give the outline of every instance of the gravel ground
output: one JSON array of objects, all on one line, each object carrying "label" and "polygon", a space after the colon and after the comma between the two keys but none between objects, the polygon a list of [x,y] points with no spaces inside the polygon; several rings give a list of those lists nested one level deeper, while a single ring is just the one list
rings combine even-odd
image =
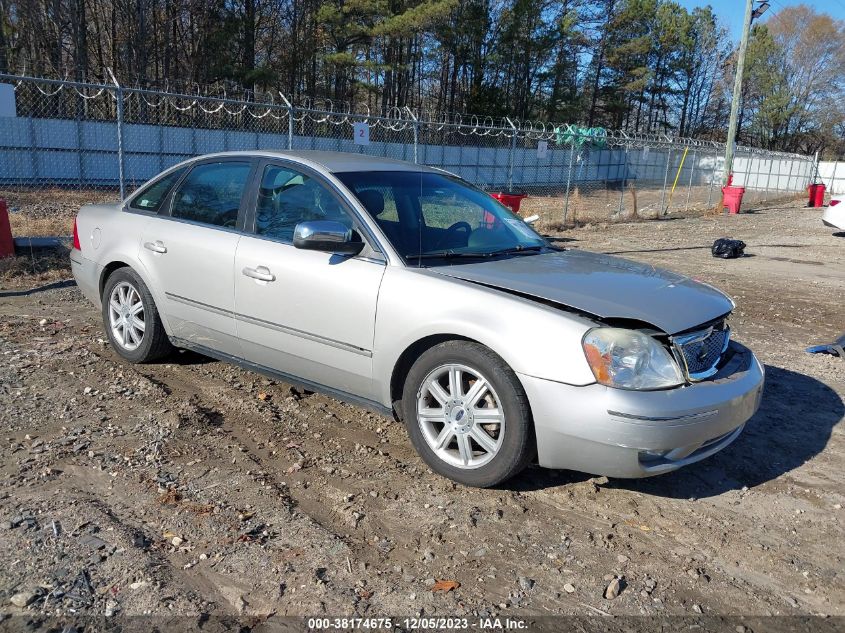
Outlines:
[{"label": "gravel ground", "polygon": [[[464,489],[431,473],[413,451],[399,423],[185,351],[157,365],[129,366],[105,344],[98,313],[71,287],[0,299],[0,426],[4,440],[0,486],[0,614],[68,614],[361,615],[740,614],[845,615],[845,522],[844,359],[804,353],[806,345],[831,340],[845,331],[845,241],[820,225],[820,210],[780,209],[733,217],[705,217],[614,225],[589,225],[553,236],[566,246],[613,253],[687,273],[726,290],[739,304],[732,322],[735,336],[755,350],[767,368],[767,385],[762,407],[736,442],[717,456],[681,471],[648,480],[624,481],[534,468],[498,490]],[[708,244],[721,235],[745,239],[750,257],[727,261],[711,258]]]}]

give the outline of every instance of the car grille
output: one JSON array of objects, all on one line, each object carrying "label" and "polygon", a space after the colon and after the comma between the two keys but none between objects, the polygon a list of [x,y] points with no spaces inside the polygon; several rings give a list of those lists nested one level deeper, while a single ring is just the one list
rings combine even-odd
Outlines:
[{"label": "car grille", "polygon": [[716,373],[719,362],[728,345],[730,337],[730,329],[724,321],[717,324],[698,331],[671,338],[678,359],[688,378],[693,381],[702,380]]}]

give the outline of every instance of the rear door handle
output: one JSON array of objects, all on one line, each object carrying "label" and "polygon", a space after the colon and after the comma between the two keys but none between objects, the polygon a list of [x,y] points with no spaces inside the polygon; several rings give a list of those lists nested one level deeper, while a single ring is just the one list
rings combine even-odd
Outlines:
[{"label": "rear door handle", "polygon": [[144,245],[145,248],[156,253],[166,253],[167,249],[162,242],[158,240],[154,242],[145,242]]},{"label": "rear door handle", "polygon": [[244,267],[242,271],[242,274],[248,277],[262,281],[269,282],[275,281],[276,277],[266,266],[259,266],[255,268]]}]

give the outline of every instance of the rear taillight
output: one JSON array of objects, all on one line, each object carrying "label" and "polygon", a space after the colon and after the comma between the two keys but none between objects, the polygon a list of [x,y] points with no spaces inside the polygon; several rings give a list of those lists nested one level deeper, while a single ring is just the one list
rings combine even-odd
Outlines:
[{"label": "rear taillight", "polygon": [[841,202],[840,201],[839,199],[834,199],[830,201],[829,206],[832,207],[837,205]]},{"label": "rear taillight", "polygon": [[73,230],[73,249],[81,251],[81,246],[79,238],[77,225],[77,221],[78,220],[74,219]]}]

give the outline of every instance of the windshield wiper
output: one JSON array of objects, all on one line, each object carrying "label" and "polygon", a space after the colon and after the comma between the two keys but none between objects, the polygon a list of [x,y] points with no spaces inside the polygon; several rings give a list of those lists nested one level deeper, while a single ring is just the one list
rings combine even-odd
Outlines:
[{"label": "windshield wiper", "polygon": [[541,251],[546,246],[542,245],[525,246],[521,246],[511,247],[494,251],[486,252],[478,255],[488,257],[502,255],[535,252]]},{"label": "windshield wiper", "polygon": [[437,251],[421,253],[409,254],[404,256],[406,260],[442,258],[475,258],[487,256],[485,253],[480,253],[462,252],[451,250],[446,250],[444,251]]},{"label": "windshield wiper", "polygon": [[542,245],[534,246],[521,246],[511,247],[494,251],[484,252],[468,252],[449,250],[429,252],[405,255],[405,259],[410,260],[416,259],[453,258],[487,258],[502,255],[535,252],[539,251],[546,247]]}]

